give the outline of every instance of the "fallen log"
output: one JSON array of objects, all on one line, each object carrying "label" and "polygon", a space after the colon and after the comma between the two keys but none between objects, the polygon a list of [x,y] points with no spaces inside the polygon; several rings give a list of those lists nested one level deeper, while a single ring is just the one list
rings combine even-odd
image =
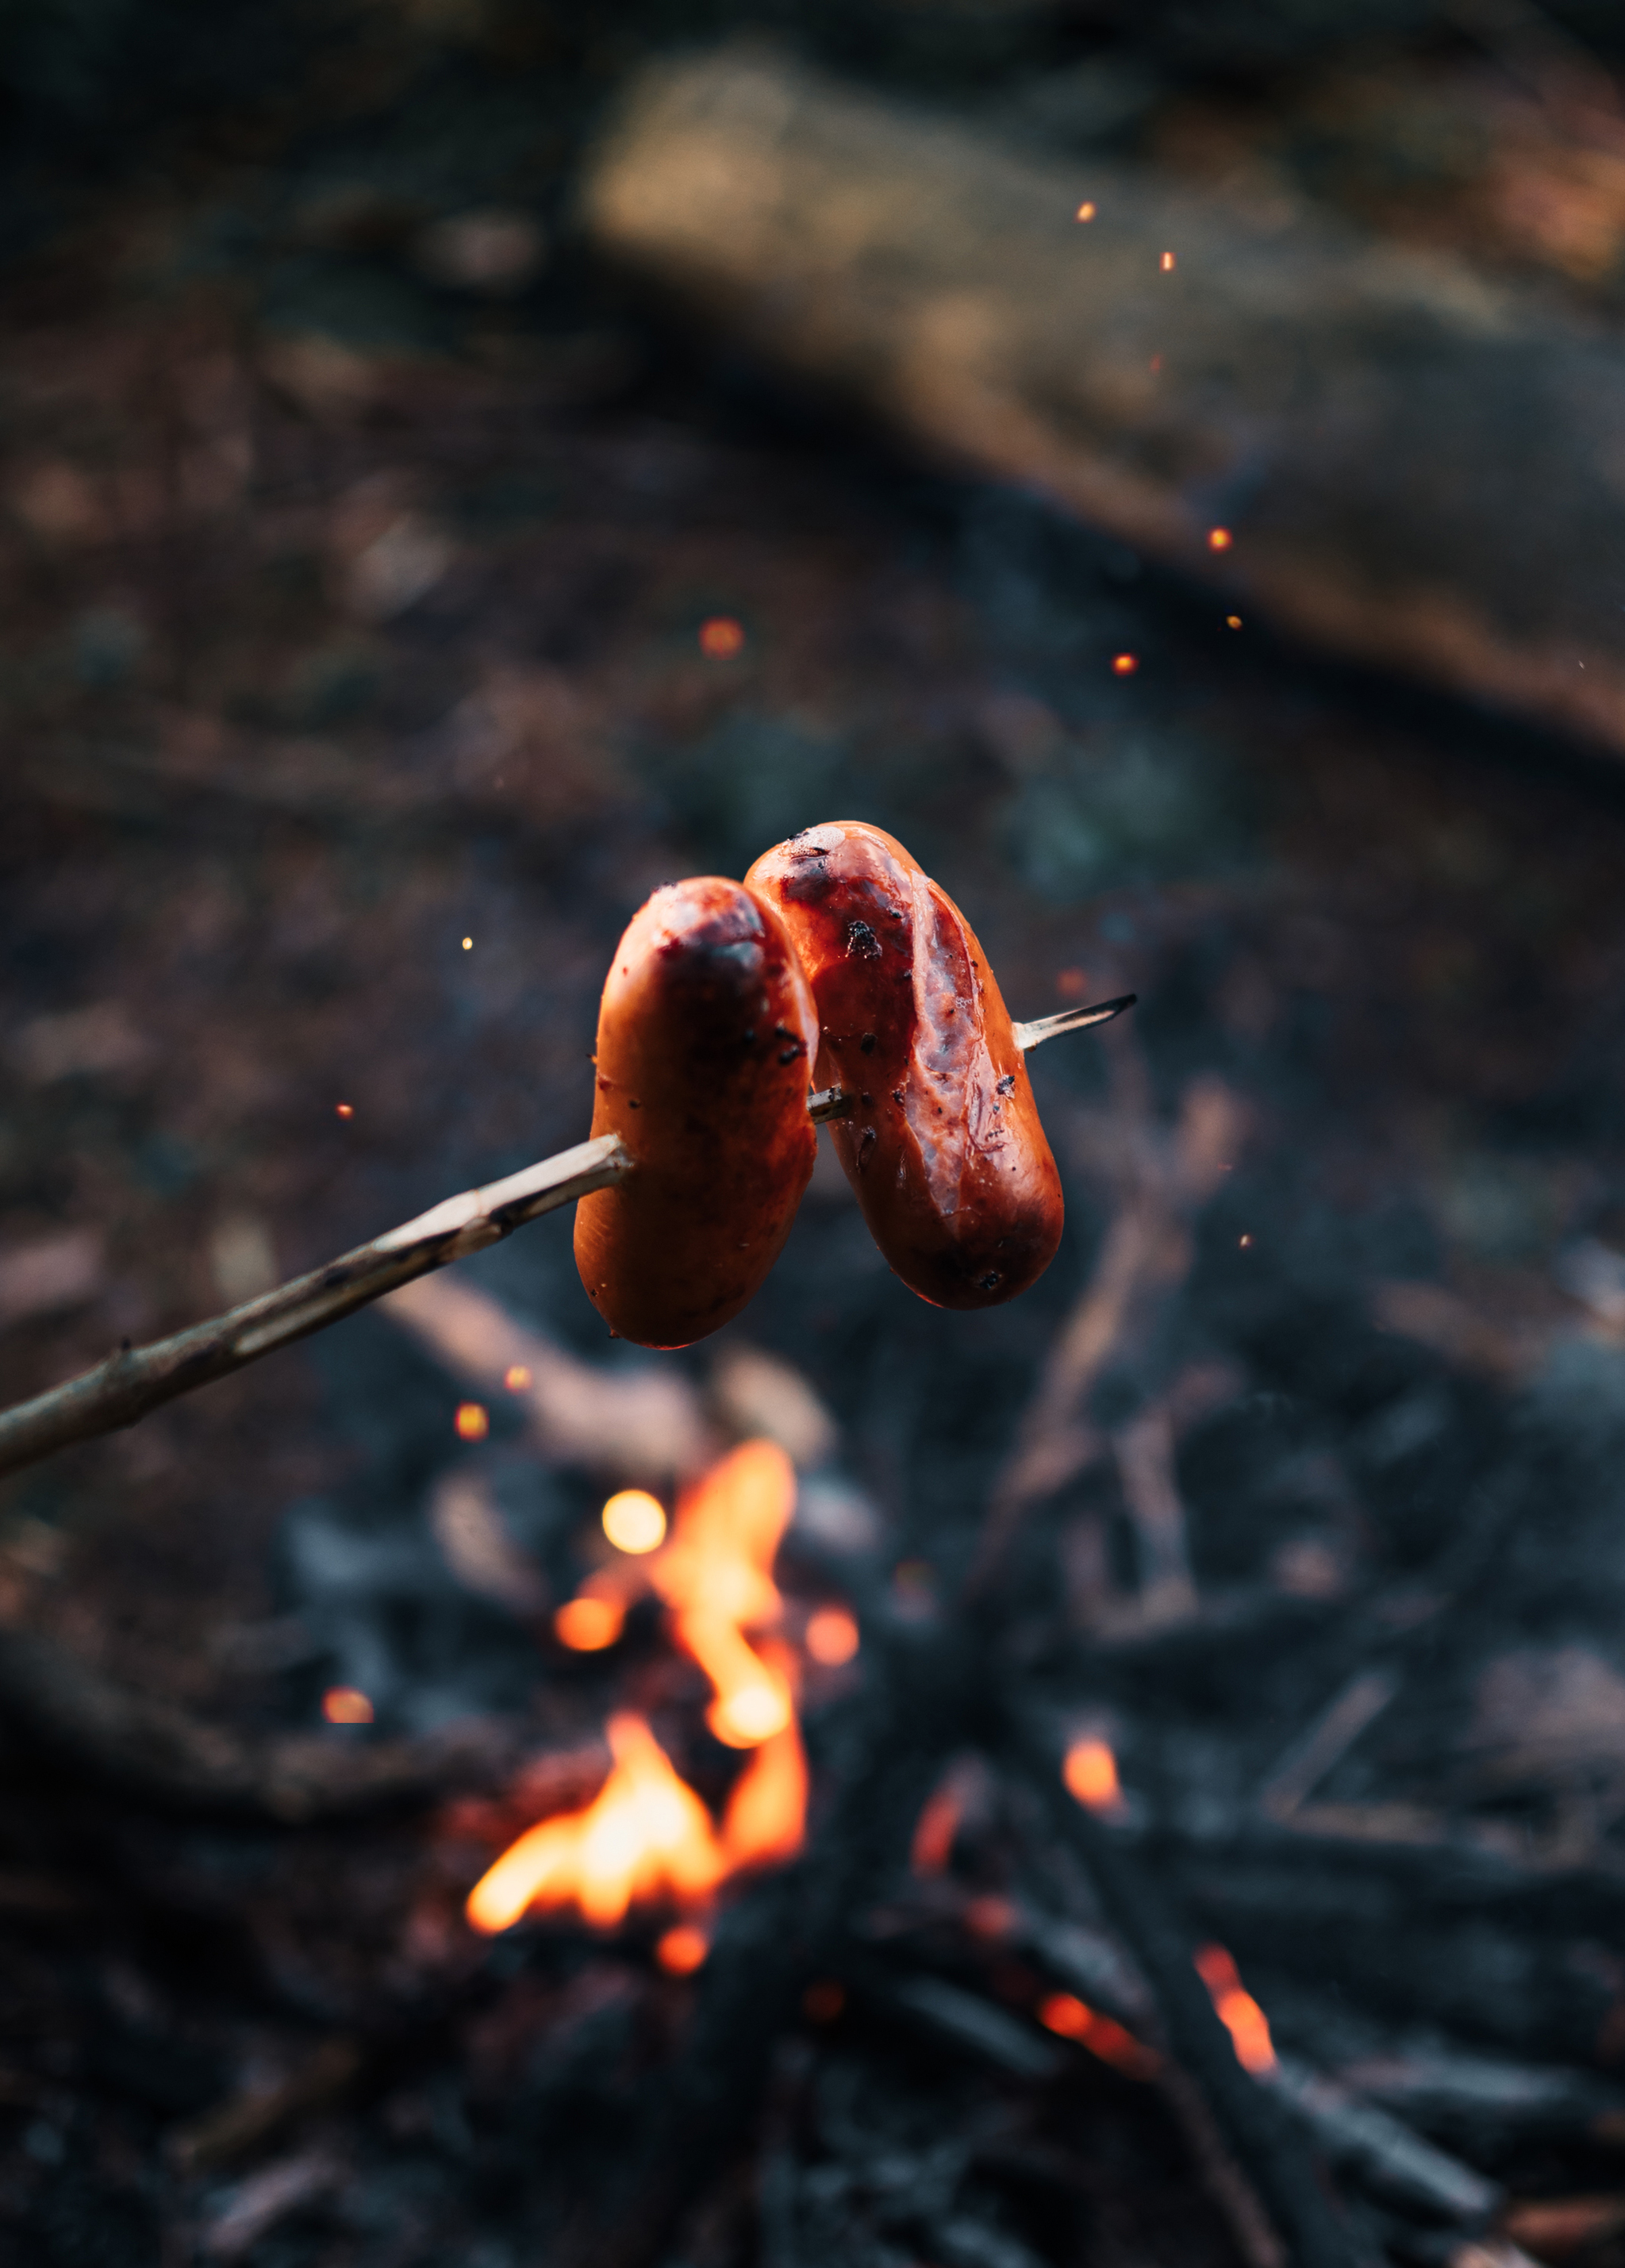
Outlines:
[{"label": "fallen log", "polygon": [[1487,701],[1625,754],[1625,667],[1618,637],[1625,490],[1625,342],[1546,298],[1486,278],[1452,258],[1371,242],[1331,218],[1258,211],[1180,188],[1144,169],[1092,158],[1035,161],[965,126],[844,87],[770,51],[737,48],[647,68],[586,166],[581,195],[585,227],[601,254],[645,275],[762,352],[878,414],[950,463],[1016,482],[1325,648]]},{"label": "fallen log", "polygon": [[[39,1632],[0,1629],[0,1755],[33,1756],[58,1773],[81,1777],[131,1799],[184,1813],[262,1818],[289,1826],[436,1800],[451,1793],[508,1785],[523,1758],[524,1734],[504,1720],[470,1718],[425,1736],[350,1745],[321,1734],[242,1734],[158,1697],[131,1690]],[[538,1817],[589,1798],[603,1777],[605,1759],[596,1743],[532,1763],[526,1788]]]}]

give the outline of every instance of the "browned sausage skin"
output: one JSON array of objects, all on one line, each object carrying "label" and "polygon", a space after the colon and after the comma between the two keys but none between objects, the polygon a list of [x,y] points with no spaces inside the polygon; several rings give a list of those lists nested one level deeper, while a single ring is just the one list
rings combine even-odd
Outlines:
[{"label": "browned sausage skin", "polygon": [[817,1141],[806,1103],[818,1027],[812,994],[784,926],[771,906],[733,881],[708,876],[658,889],[625,931],[602,992],[592,1134],[616,1133],[638,1161],[622,1184],[581,1199],[577,1210],[574,1254],[587,1293],[616,1335],[653,1348],[679,1348],[712,1332],[740,1311],[761,1285],[783,1245],[813,1167]]},{"label": "browned sausage skin", "polygon": [[858,1097],[853,1116],[831,1126],[836,1149],[878,1244],[896,1274],[926,1300],[950,1308],[996,1306],[1028,1288],[1055,1256],[1064,1219],[1061,1186],[999,987],[965,917],[894,838],[866,822],[839,821],[808,829],[761,856],[747,873],[746,886],[780,909],[811,981],[821,1027],[816,1083],[843,1087]]}]

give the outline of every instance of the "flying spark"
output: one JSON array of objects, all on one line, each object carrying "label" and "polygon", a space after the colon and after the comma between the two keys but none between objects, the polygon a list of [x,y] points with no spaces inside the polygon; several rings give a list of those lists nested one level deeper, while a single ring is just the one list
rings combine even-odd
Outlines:
[{"label": "flying spark", "polygon": [[1134,674],[1138,668],[1138,658],[1131,653],[1124,652],[1115,656],[1112,665],[1114,672],[1121,677]]},{"label": "flying spark", "polygon": [[460,1438],[467,1441],[476,1441],[485,1439],[489,1430],[489,1413],[482,1404],[468,1402],[459,1405],[455,1414],[455,1429]]},{"label": "flying spark", "polygon": [[341,1102],[335,1106],[335,1114],[342,1119],[347,1120],[354,1116],[354,1106],[346,1102]]},{"label": "flying spark", "polygon": [[672,1976],[688,1976],[702,1966],[709,1952],[709,1940],[702,1930],[691,1925],[679,1924],[667,1930],[658,1940],[655,1949],[656,1959],[662,1969]]},{"label": "flying spark", "polygon": [[1086,201],[1078,207],[1076,218],[1081,223],[1092,222],[1096,216],[1097,208],[1094,202]]},{"label": "flying spark", "polygon": [[472,949],[473,940],[471,937],[465,936],[461,940],[462,950],[468,951]]},{"label": "flying spark", "polygon": [[327,1722],[337,1725],[363,1725],[374,1721],[374,1709],[370,1698],[357,1688],[340,1687],[330,1690],[324,1694],[322,1704],[323,1715]]},{"label": "flying spark", "polygon": [[1163,273],[1172,272],[1175,267],[1175,254],[1171,251],[1165,251],[1161,254],[1160,266]]},{"label": "flying spark", "polygon": [[504,1383],[506,1389],[515,1393],[526,1391],[532,1385],[532,1373],[528,1366],[521,1364],[515,1364],[509,1366],[504,1374]]},{"label": "flying spark", "polygon": [[665,1511],[658,1499],[647,1491],[630,1488],[613,1494],[602,1507],[601,1520],[604,1531],[611,1543],[628,1555],[641,1556],[656,1550],[665,1539],[667,1523]]},{"label": "flying spark", "polygon": [[613,1645],[620,1636],[624,1621],[624,1609],[617,1602],[584,1594],[562,1604],[554,1617],[554,1631],[560,1642],[571,1651],[597,1652]]},{"label": "flying spark", "polygon": [[1225,617],[1227,626],[1235,630],[1239,630],[1242,626],[1242,618],[1237,615],[1232,615]]},{"label": "flying spark", "polygon": [[1208,543],[1210,549],[1216,552],[1225,551],[1232,547],[1233,538],[1231,531],[1222,526],[1216,526],[1209,532]]},{"label": "flying spark", "polygon": [[731,659],[739,654],[745,645],[745,631],[739,621],[730,617],[714,617],[707,620],[700,629],[699,642],[702,652],[710,659]]},{"label": "flying spark", "polygon": [[857,1624],[849,1610],[840,1606],[829,1606],[815,1611],[807,1623],[805,1637],[806,1651],[813,1660],[826,1667],[840,1667],[853,1659],[859,1649],[860,1637]]}]

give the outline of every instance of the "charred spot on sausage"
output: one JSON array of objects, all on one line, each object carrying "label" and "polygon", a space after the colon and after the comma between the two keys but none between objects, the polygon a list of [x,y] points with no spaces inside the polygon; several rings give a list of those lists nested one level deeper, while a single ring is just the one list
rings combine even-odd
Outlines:
[{"label": "charred spot on sausage", "polygon": [[860,1051],[867,1055],[873,1051],[877,1042],[877,1036],[873,1032],[863,1034],[860,1042]]},{"label": "charred spot on sausage", "polygon": [[849,954],[860,958],[871,959],[879,957],[882,948],[875,932],[869,924],[859,919],[853,919],[847,927],[847,949]]},{"label": "charred spot on sausage", "polygon": [[1012,1091],[1016,1084],[1016,1075],[1012,1072],[1007,1074],[997,1081],[995,1091],[1001,1095],[1007,1094]]}]

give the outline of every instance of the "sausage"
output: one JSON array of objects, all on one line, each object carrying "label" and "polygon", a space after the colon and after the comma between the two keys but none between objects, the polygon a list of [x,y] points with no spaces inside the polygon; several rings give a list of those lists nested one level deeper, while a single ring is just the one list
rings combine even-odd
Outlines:
[{"label": "sausage", "polygon": [[622,1183],[579,1200],[574,1251],[584,1287],[615,1335],[653,1348],[676,1349],[710,1334],[737,1314],[758,1290],[782,1248],[814,1166],[817,1131],[807,1114],[809,1076],[819,1029],[811,991],[783,924],[770,906],[735,881],[708,876],[658,888],[634,917],[619,945],[600,1000],[592,1135],[616,1133],[638,1161]]},{"label": "sausage", "polygon": [[838,821],[807,829],[764,854],[749,870],[746,885],[780,910],[811,981],[821,1027],[815,1081],[857,1095],[853,1115],[831,1125],[835,1148],[879,1248],[896,1274],[925,1300],[952,1309],[1000,1305],[1031,1286],[1055,1254],[1064,1221],[1061,1182],[1039,1119],[1023,1057],[996,982],[966,918],[894,838],[867,822]]}]

